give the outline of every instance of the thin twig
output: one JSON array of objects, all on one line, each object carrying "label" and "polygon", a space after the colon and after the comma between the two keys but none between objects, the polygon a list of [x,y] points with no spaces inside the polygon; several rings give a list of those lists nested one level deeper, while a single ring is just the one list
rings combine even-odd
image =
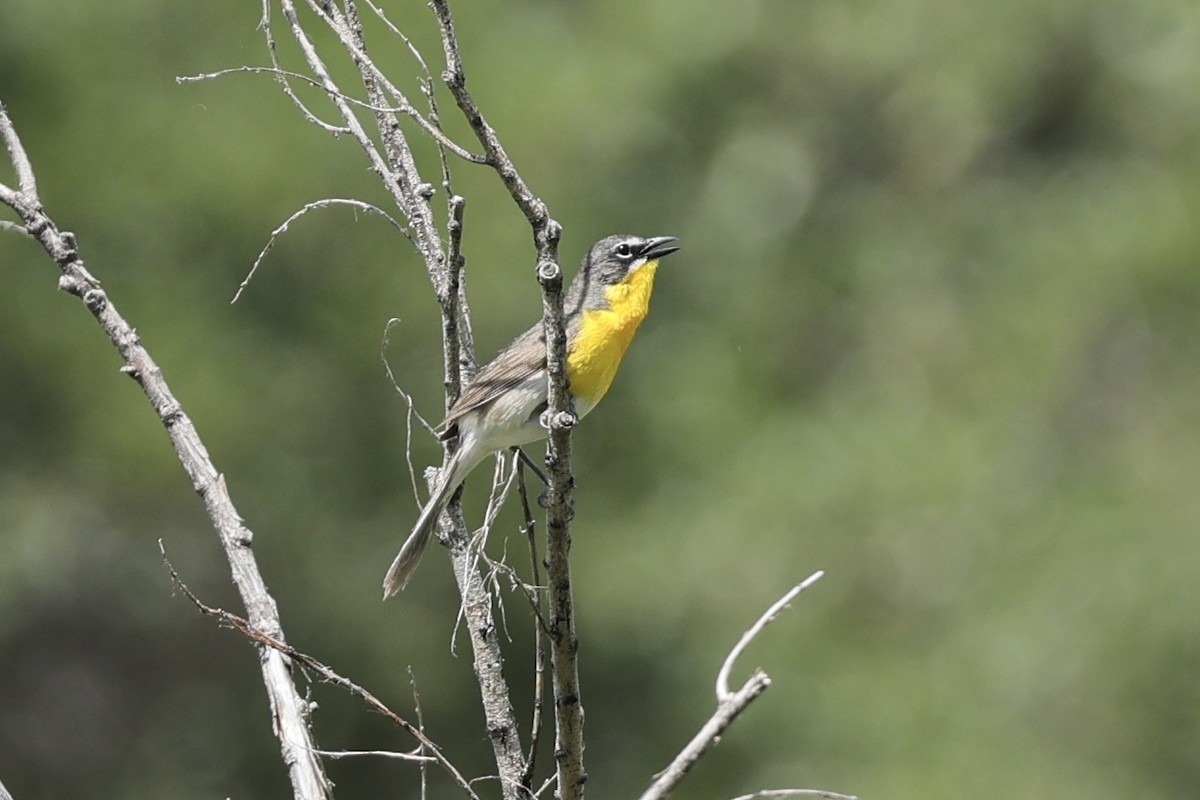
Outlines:
[{"label": "thin twig", "polygon": [[751,628],[747,630],[731,650],[722,665],[718,674],[716,684],[716,695],[718,702],[723,702],[733,694],[729,689],[728,682],[730,673],[736,661],[748,646],[778,615],[793,599],[823,576],[824,572],[819,570],[795,586],[764,612]]},{"label": "thin twig", "polygon": [[294,221],[312,211],[338,205],[345,205],[369,213],[378,214],[399,231],[411,242],[412,238],[408,230],[390,215],[375,205],[360,200],[343,198],[324,198],[307,204],[291,215],[287,219],[271,232],[266,243],[254,261],[249,271],[237,289],[231,303],[236,303],[247,288],[266,256],[273,247],[280,236],[287,231]]},{"label": "thin twig", "polygon": [[[213,80],[237,74],[268,75],[281,79],[285,78],[308,84],[313,87],[325,91],[321,84],[312,78],[304,74],[274,66],[257,66],[243,65],[200,74],[175,76],[176,83],[181,85]],[[398,106],[376,106],[343,93],[338,93],[338,97],[353,106],[367,110],[403,113],[403,109]]]},{"label": "thin twig", "polygon": [[[24,226],[7,220],[0,220],[0,230],[20,234],[32,239],[34,237],[28,232]],[[13,194],[11,189],[0,184],[0,202],[4,202],[8,204],[4,198]]]},{"label": "thin twig", "polygon": [[[471,153],[448,138],[437,125],[426,119],[411,103],[403,92],[391,82],[366,54],[364,43],[353,0],[344,3],[346,8],[345,15],[335,4],[308,0],[308,5],[329,27],[339,38],[340,42],[357,65],[363,78],[393,97],[396,102],[395,113],[401,113],[415,121],[422,131],[451,152],[470,163],[487,164],[486,157]],[[379,102],[381,96],[371,99],[376,108],[391,108],[385,103]]]},{"label": "thin twig", "polygon": [[434,760],[475,800],[480,800],[470,788],[470,784],[451,762],[443,755],[440,748],[425,735],[422,729],[399,716],[370,692],[311,656],[259,629],[245,619],[222,609],[209,606],[199,599],[184,583],[168,559],[160,541],[160,552],[171,577],[173,585],[203,614],[214,618],[257,644],[272,649],[318,675],[326,682],[339,687],[362,700],[375,711],[402,729],[416,740],[422,749],[432,754],[428,757],[414,756],[410,760]]},{"label": "thin twig", "polygon": [[[486,554],[486,544],[495,520],[503,506],[515,482],[516,477],[515,462],[512,470],[508,470],[508,462],[503,453],[498,453],[495,459],[491,486],[482,524],[471,535],[471,550],[474,555],[473,569],[479,571],[481,562],[487,565],[485,584],[489,586],[505,637],[511,644],[512,638],[509,632],[507,616],[499,581],[501,574],[512,574],[512,568],[502,561],[495,561]],[[460,606],[460,615],[464,612]]]},{"label": "thin twig", "polygon": [[434,756],[424,756],[417,753],[409,753],[392,751],[372,750],[317,750],[319,755],[332,760],[357,757],[377,757],[424,763],[438,761]]},{"label": "thin twig", "polygon": [[[415,676],[410,664],[407,670],[418,728],[424,735],[425,726],[422,706],[420,700],[420,696],[417,688]],[[427,783],[428,778],[426,765],[422,764],[420,768],[421,784],[421,798],[426,797]]]},{"label": "thin twig", "polygon": [[[269,56],[276,71],[276,76],[285,94],[297,108],[305,119],[334,136],[352,132],[349,126],[337,126],[326,122],[316,115],[297,95],[289,80],[290,71],[283,69],[278,56],[276,43],[271,24],[271,0],[263,0],[262,5],[263,11],[259,26],[263,33]],[[327,84],[314,82],[317,85],[329,92],[330,88]],[[346,96],[335,88],[336,96],[340,98]]]},{"label": "thin twig", "polygon": [[[549,484],[549,479],[542,469],[527,455],[522,447],[517,447],[512,449],[514,449],[520,462],[531,470],[544,486]],[[526,515],[526,521],[531,522],[528,512]]]},{"label": "thin twig", "polygon": [[[446,259],[447,290],[442,303],[442,339],[447,349],[444,362],[444,385],[447,412],[458,398],[463,384],[463,367],[465,362],[473,366],[474,359],[473,344],[469,338],[469,326],[464,326],[466,301],[462,279],[465,260],[462,254],[462,238],[466,199],[457,195],[451,195],[448,200],[449,218],[447,222],[448,237]],[[444,184],[449,185],[448,170],[444,174]],[[464,341],[462,334],[464,329],[468,332],[468,339]]]},{"label": "thin twig", "polygon": [[387,356],[387,351],[390,344],[390,331],[401,322],[398,318],[392,318],[386,322],[380,348],[380,356],[386,374],[390,383],[406,404],[405,425],[405,459],[414,498],[420,503],[420,493],[418,487],[415,468],[412,457],[413,426],[412,421],[414,416],[427,433],[436,437],[435,428],[416,409],[411,395],[400,386]]},{"label": "thin twig", "polygon": [[760,695],[770,686],[770,678],[761,670],[756,670],[739,690],[730,693],[727,686],[728,674],[735,660],[787,603],[822,576],[824,572],[818,571],[788,591],[780,600],[773,604],[739,640],[723,663],[718,680],[718,706],[710,718],[664,771],[658,774],[639,800],[663,800],[673,791],[699,759],[715,745],[732,722]]},{"label": "thin twig", "polygon": [[[275,76],[286,88],[293,100],[310,120],[332,133],[350,133],[349,127],[332,126],[316,117],[294,94],[287,83],[288,79],[299,81],[328,92],[317,80],[297,72],[281,68],[276,61],[276,66],[266,67],[242,66],[222,69],[212,72],[176,77],[176,83],[183,84],[211,80],[234,74],[265,74]],[[375,105],[339,92],[331,94],[350,105],[375,112],[400,113],[414,118],[418,123],[441,147],[468,162],[478,164],[486,163],[486,157],[471,152],[449,139],[433,120],[427,120],[404,99],[396,105]]]},{"label": "thin twig", "polygon": [[822,790],[802,789],[776,789],[774,790],[763,790],[733,798],[733,800],[756,800],[760,798],[803,797],[810,797],[823,798],[827,800],[859,800],[855,796],[836,793]]},{"label": "thin twig", "polygon": [[[545,636],[547,627],[542,616],[540,604],[534,603],[534,680],[530,742],[528,751],[526,773],[521,783],[531,789],[536,766],[537,751],[542,729],[545,688]],[[535,520],[530,506],[524,472],[524,467],[528,459],[519,448],[513,448],[517,454],[518,485],[523,517],[522,531],[527,535],[530,558],[531,580],[534,587],[541,585],[541,579],[537,545]]]}]

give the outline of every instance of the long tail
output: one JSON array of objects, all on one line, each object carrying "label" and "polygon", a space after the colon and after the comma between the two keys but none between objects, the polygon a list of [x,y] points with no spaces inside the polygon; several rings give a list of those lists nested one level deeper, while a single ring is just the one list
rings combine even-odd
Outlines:
[{"label": "long tail", "polygon": [[409,536],[404,543],[385,576],[383,587],[385,600],[402,590],[415,570],[436,526],[439,517],[454,491],[478,461],[477,457],[472,457],[469,463],[464,460],[464,452],[472,448],[460,446],[442,472],[438,485],[423,509]]}]

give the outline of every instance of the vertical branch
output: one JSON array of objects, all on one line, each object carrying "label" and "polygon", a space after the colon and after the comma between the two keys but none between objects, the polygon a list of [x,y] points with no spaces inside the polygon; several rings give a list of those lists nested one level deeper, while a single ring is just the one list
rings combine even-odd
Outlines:
[{"label": "vertical branch", "polygon": [[[527,768],[524,784],[531,787],[537,759],[537,751],[542,728],[545,681],[544,621],[538,606],[537,594],[533,594],[531,601],[534,605],[533,623],[534,627],[534,681]],[[523,518],[522,528],[528,539],[530,559],[531,584],[535,591],[541,584],[535,522],[530,506],[525,478],[525,457],[520,448],[516,448],[518,482]]]},{"label": "vertical branch", "polygon": [[570,433],[577,420],[567,385],[565,321],[563,317],[562,274],[557,264],[545,260],[539,265],[538,276],[543,288],[543,305],[549,387],[548,408],[544,418],[549,434],[546,459],[549,477],[547,511],[547,565],[549,601],[549,628],[556,727],[555,757],[557,762],[559,796],[564,800],[583,797],[586,778],[583,761],[583,711],[580,694],[577,658],[579,642],[575,631],[569,555],[571,546],[570,523],[574,515]]},{"label": "vertical branch", "polygon": [[441,304],[442,320],[442,335],[445,351],[444,376],[447,410],[451,407],[461,393],[462,383],[462,368],[465,362],[473,362],[469,327],[459,324],[465,315],[460,316],[459,309],[466,305],[462,274],[465,260],[461,252],[461,242],[466,198],[453,194],[448,201],[450,217],[447,226],[449,237],[447,259],[447,289],[445,301]]},{"label": "vertical branch", "polygon": [[465,73],[447,0],[431,0],[430,4],[439,22],[446,66],[442,78],[484,150],[484,155],[530,223],[537,251],[537,276],[542,289],[548,377],[548,408],[542,423],[550,430],[546,456],[549,473],[547,517],[550,630],[555,704],[558,793],[562,800],[582,799],[586,774],[583,763],[583,716],[577,666],[578,640],[575,631],[569,559],[570,543],[570,523],[574,513],[570,431],[577,421],[568,389],[566,366],[566,337],[563,310],[563,278],[556,254],[562,227],[550,217],[547,207],[528,187],[467,89]]},{"label": "vertical branch", "polygon": [[466,79],[455,31],[447,0],[430,0],[429,4],[438,19],[446,65],[442,78],[485,151],[485,160],[496,172],[514,200],[525,215],[533,230],[541,254],[543,246],[552,239],[557,245],[557,223],[552,220],[544,203],[535,196],[521,177],[502,145],[495,131],[486,120],[466,87]]},{"label": "vertical branch", "polygon": [[[376,122],[399,193],[399,204],[414,229],[441,307],[444,366],[448,403],[461,389],[462,338],[459,322],[459,303],[462,298],[461,273],[461,228],[465,201],[451,201],[449,228],[450,255],[448,259],[434,225],[431,199],[435,193],[434,185],[421,179],[411,147],[395,113],[386,109],[387,94],[379,73],[368,54],[361,24],[354,0],[343,0],[344,14],[335,4],[311,5],[339,37],[357,67],[374,111]],[[516,717],[502,670],[503,659],[488,592],[476,568],[465,526],[453,502],[449,516],[455,521],[447,536],[473,651],[475,670],[503,793],[506,800],[515,800],[521,796],[521,781],[525,773],[525,761]],[[344,114],[350,114],[349,107],[341,104]]]},{"label": "vertical branch", "polygon": [[387,97],[377,77],[378,72],[366,54],[361,26],[353,2],[346,2],[347,13],[343,14],[331,2],[313,8],[337,35],[350,54],[360,73],[386,153],[386,162],[380,156],[318,54],[314,44],[301,25],[291,0],[280,0],[286,16],[312,70],[371,161],[374,169],[410,224],[440,300],[446,292],[445,260],[430,201],[434,194],[434,187],[422,180],[413,155],[394,112],[387,110]]},{"label": "vertical branch", "polygon": [[[491,599],[477,565],[477,559],[468,537],[453,537],[449,543],[454,571],[462,600],[462,606],[474,655],[474,670],[480,687],[488,737],[491,742],[505,800],[525,800],[528,796],[522,784],[526,770],[526,761],[519,735],[519,727],[503,673],[503,662],[499,641],[499,631],[493,620]],[[462,525],[461,512],[452,515],[456,527]]]}]

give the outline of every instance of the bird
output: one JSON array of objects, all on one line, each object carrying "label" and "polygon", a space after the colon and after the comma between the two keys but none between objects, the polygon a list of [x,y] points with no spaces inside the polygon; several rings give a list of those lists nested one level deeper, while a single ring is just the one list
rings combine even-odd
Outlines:
[{"label": "bird", "polygon": [[[436,527],[438,519],[456,489],[486,456],[500,450],[531,443],[548,435],[539,418],[549,405],[544,325],[538,321],[477,372],[435,431],[443,441],[457,436],[458,446],[442,469],[430,497],[384,578],[384,600],[400,592],[410,579]],[[564,297],[568,389],[578,418],[586,416],[607,393],[625,353],[647,311],[660,258],[678,251],[676,236],[641,237],[630,235],[613,235],[600,239],[588,250]]]}]

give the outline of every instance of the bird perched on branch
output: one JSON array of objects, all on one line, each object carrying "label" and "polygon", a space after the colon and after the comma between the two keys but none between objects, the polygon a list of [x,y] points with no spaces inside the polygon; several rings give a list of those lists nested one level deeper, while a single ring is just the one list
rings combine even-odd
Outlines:
[{"label": "bird perched on branch", "polygon": [[[455,490],[487,454],[543,439],[548,433],[539,420],[547,405],[546,345],[543,324],[539,321],[486,364],[462,393],[437,430],[443,440],[457,434],[458,443],[411,532],[388,571],[384,581],[384,599],[402,590],[414,571],[442,512]],[[568,387],[578,416],[582,418],[605,396],[627,348],[648,311],[658,260],[678,249],[673,236],[644,238],[617,234],[600,240],[589,249],[564,298]]]}]

